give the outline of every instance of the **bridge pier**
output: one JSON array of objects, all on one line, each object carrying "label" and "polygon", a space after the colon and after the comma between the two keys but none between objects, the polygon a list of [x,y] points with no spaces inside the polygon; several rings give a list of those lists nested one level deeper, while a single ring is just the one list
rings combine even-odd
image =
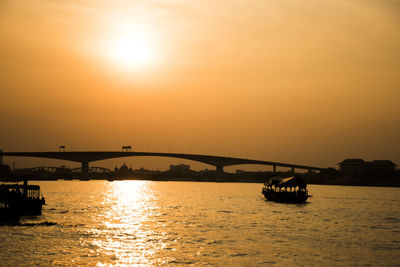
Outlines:
[{"label": "bridge pier", "polygon": [[89,173],[89,162],[83,161],[81,163],[82,169],[81,167],[82,173],[81,172],[82,176],[83,177],[87,177]]},{"label": "bridge pier", "polygon": [[278,166],[274,165],[273,166],[273,174],[276,175],[276,167]]},{"label": "bridge pier", "polygon": [[219,173],[224,173],[223,166],[221,165],[216,165],[216,172]]},{"label": "bridge pier", "polygon": [[293,166],[291,169],[292,173],[295,173],[295,168]]}]

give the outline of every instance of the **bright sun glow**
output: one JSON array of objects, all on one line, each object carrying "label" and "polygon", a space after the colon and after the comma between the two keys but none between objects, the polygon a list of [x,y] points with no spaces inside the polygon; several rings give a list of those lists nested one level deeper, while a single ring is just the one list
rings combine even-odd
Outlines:
[{"label": "bright sun glow", "polygon": [[118,67],[130,70],[147,68],[153,65],[155,60],[155,50],[150,38],[150,32],[142,28],[125,23],[120,25],[113,32],[108,38],[107,42],[107,46],[105,49],[107,60],[114,62]]},{"label": "bright sun glow", "polygon": [[117,63],[124,67],[143,67],[151,63],[153,54],[152,53],[149,43],[137,36],[126,35],[114,40],[112,45],[110,49],[110,57]]}]

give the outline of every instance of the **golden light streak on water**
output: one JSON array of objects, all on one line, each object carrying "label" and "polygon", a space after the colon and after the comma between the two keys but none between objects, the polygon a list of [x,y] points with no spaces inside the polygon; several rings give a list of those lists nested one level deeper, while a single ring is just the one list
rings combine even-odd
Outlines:
[{"label": "golden light streak on water", "polygon": [[[149,183],[144,181],[123,181],[112,183],[103,201],[106,206],[110,207],[104,215],[104,221],[103,223],[105,227],[102,234],[105,238],[94,241],[93,245],[97,246],[102,253],[109,255],[114,264],[119,265],[124,265],[141,264],[148,265],[154,263],[149,260],[153,258],[153,254],[162,248],[164,244],[160,243],[155,245],[148,242],[149,239],[155,238],[159,239],[159,235],[153,231],[148,226],[151,221],[149,217],[154,207],[151,206],[154,202],[148,186]],[[99,262],[97,266],[105,266],[104,263]]]}]

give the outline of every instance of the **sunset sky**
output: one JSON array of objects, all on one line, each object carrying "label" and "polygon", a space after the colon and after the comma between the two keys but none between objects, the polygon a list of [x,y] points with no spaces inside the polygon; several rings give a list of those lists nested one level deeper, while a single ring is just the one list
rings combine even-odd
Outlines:
[{"label": "sunset sky", "polygon": [[[6,151],[43,151],[54,150],[65,144],[68,150],[119,150],[122,145],[132,145],[135,151],[181,152],[239,157],[334,168],[344,158],[389,159],[400,165],[400,0],[364,0],[184,1],[146,1],[78,0],[62,1],[40,0],[1,0],[0,5],[0,148]],[[129,163],[164,169],[171,161],[153,159],[144,161],[132,158]],[[20,159],[14,159],[21,166],[28,164]],[[117,161],[110,160],[103,163],[110,166]],[[34,161],[29,164],[37,165],[43,161]]]}]

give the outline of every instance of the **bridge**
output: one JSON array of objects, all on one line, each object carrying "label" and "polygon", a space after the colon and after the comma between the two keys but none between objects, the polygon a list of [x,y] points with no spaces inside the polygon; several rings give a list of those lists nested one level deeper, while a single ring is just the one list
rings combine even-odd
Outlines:
[{"label": "bridge", "polygon": [[277,167],[284,167],[291,168],[294,173],[294,169],[303,169],[311,171],[314,170],[323,170],[324,168],[302,165],[268,161],[218,156],[194,154],[170,153],[148,152],[118,151],[74,151],[42,152],[2,152],[0,149],[0,159],[5,156],[20,157],[30,157],[45,158],[63,160],[76,162],[80,162],[82,167],[82,176],[85,177],[89,174],[89,162],[91,162],[108,159],[126,157],[134,157],[143,156],[177,158],[195,161],[215,166],[218,173],[224,173],[223,168],[227,166],[240,165],[244,164],[265,165],[273,166],[273,170],[275,174]]}]

